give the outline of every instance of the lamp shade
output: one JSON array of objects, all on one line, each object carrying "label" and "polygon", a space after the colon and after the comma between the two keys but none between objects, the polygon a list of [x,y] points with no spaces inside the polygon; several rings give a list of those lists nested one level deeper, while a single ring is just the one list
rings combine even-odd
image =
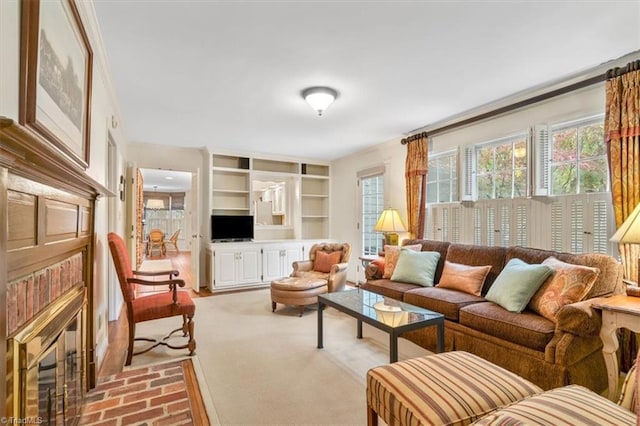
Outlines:
[{"label": "lamp shade", "polygon": [[389,208],[383,211],[380,216],[374,228],[374,231],[383,232],[405,232],[406,228],[401,218],[397,209]]},{"label": "lamp shade", "polygon": [[610,239],[611,242],[639,244],[640,242],[640,203],[639,203]]},{"label": "lamp shade", "polygon": [[305,89],[302,93],[302,96],[309,105],[321,116],[324,111],[334,102],[337,97],[337,91],[328,87],[313,87]]}]

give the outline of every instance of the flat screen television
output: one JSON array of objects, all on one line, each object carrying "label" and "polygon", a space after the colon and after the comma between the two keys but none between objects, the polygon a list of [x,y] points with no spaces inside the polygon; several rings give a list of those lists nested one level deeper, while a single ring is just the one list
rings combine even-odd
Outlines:
[{"label": "flat screen television", "polygon": [[223,241],[248,241],[253,239],[254,235],[254,217],[251,215],[211,215],[211,240],[220,242]]}]

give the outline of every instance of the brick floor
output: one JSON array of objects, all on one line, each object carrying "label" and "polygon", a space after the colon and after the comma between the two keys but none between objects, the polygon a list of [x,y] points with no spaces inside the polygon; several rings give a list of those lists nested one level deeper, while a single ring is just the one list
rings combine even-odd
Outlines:
[{"label": "brick floor", "polygon": [[195,392],[188,388],[185,379],[185,363],[191,363],[191,360],[183,360],[153,366],[126,371],[100,380],[96,388],[89,392],[81,420],[79,425],[111,425],[115,426],[138,425],[160,426],[165,425],[195,425],[189,392]]}]

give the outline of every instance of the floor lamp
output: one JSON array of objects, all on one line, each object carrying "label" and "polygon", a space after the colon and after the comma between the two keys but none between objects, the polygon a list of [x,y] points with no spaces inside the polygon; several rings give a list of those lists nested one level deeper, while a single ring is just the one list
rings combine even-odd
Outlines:
[{"label": "floor lamp", "polygon": [[[640,244],[640,202],[616,232],[609,240],[621,244]],[[640,296],[640,287],[636,290],[632,289],[633,294],[627,293],[632,296]],[[636,286],[640,286],[640,277],[636,275]],[[637,273],[640,275],[640,258],[638,261],[638,265]]]},{"label": "floor lamp", "polygon": [[374,228],[374,231],[385,233],[385,244],[397,246],[398,244],[398,232],[406,232],[406,228],[399,214],[397,209],[387,208],[381,214]]}]

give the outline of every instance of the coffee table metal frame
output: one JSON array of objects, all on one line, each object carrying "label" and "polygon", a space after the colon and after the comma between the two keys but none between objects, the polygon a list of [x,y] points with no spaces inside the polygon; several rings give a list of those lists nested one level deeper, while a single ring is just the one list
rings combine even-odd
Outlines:
[{"label": "coffee table metal frame", "polygon": [[318,296],[317,339],[317,349],[323,349],[323,310],[325,305],[330,306],[357,319],[357,338],[362,339],[362,323],[364,322],[380,330],[387,332],[390,338],[390,364],[398,361],[398,337],[405,332],[432,326],[437,326],[437,353],[442,352],[444,348],[444,315],[422,308],[392,300],[408,312],[417,314],[417,318],[405,324],[394,326],[386,324],[377,319],[374,304],[385,300],[384,296],[361,289],[323,294]]}]

